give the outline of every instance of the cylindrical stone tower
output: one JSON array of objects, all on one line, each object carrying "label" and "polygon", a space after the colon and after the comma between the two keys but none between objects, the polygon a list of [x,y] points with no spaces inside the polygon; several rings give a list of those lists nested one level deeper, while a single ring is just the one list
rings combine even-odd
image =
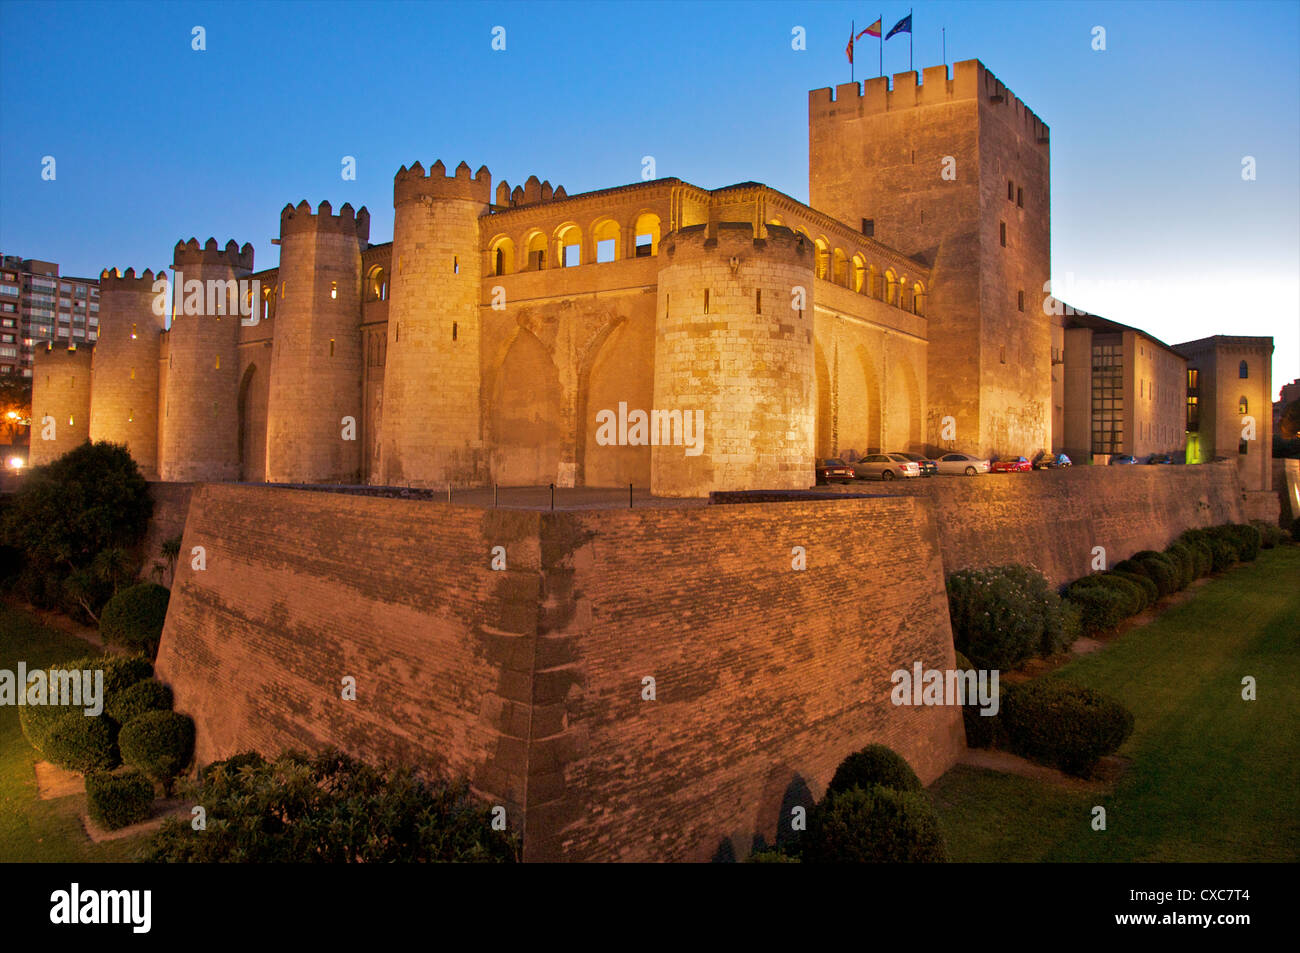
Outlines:
[{"label": "cylindrical stone tower", "polygon": [[130,267],[123,274],[112,268],[100,274],[100,325],[93,356],[93,377],[89,425],[90,440],[124,444],[147,480],[158,480],[158,372],[160,342],[168,303],[166,293],[168,286],[165,268],[155,274],[147,268],[138,278]]},{"label": "cylindrical stone tower", "polygon": [[80,347],[55,344],[36,348],[34,353],[31,431],[29,464],[33,466],[49,463],[88,440],[92,379],[92,347],[84,344]]},{"label": "cylindrical stone tower", "polygon": [[163,481],[234,481],[240,478],[238,403],[239,372],[238,345],[241,306],[249,294],[248,280],[254,257],[251,243],[239,248],[232,239],[222,250],[211,237],[202,248],[194,238],[176,245],[174,257],[174,300],[172,322],[167,334],[168,364],[161,436],[160,476]]},{"label": "cylindrical stone tower", "polygon": [[395,216],[387,349],[377,482],[423,486],[482,483],[486,480],[480,401],[480,331],[479,320],[481,261],[478,218],[490,209],[490,173],[482,166],[472,179],[468,165],[462,162],[450,178],[438,160],[426,176],[420,163],[398,170],[394,183]]},{"label": "cylindrical stone tower", "polygon": [[[660,247],[664,263],[659,274],[654,375],[654,408],[651,414],[651,491],[661,496],[700,496],[714,490],[807,488],[814,483],[815,430],[813,316],[813,250],[799,234],[781,226],[767,226],[768,238],[755,238],[751,223],[725,223],[685,227],[664,237]],[[680,410],[686,438],[679,444],[671,437]]]},{"label": "cylindrical stone tower", "polygon": [[369,237],[369,212],[363,207],[357,214],[345,203],[336,217],[328,202],[322,202],[316,215],[305,201],[282,210],[279,275],[281,293],[276,314],[269,386],[266,468],[268,482],[327,483],[355,483],[360,479],[363,417],[361,386],[364,371],[360,328],[361,252]]}]

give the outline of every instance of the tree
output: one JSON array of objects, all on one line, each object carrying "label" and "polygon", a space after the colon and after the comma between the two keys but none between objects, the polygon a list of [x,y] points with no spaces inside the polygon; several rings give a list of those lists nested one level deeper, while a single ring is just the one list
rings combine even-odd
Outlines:
[{"label": "tree", "polygon": [[1278,434],[1285,439],[1291,439],[1300,437],[1300,400],[1294,400],[1283,409],[1278,429]]}]

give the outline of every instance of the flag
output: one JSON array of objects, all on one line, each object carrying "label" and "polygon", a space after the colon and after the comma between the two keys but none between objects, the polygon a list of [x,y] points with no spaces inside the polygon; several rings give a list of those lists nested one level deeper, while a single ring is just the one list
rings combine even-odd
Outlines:
[{"label": "flag", "polygon": [[882,26],[882,20],[880,18],[861,32],[858,36],[867,35],[879,38],[881,36]]},{"label": "flag", "polygon": [[912,30],[912,15],[910,14],[898,22],[889,32],[885,38],[886,40],[901,32],[906,32],[911,34]]},{"label": "flag", "polygon": [[851,65],[854,62],[853,53],[855,38],[851,28],[849,41],[846,50],[846,55]]}]

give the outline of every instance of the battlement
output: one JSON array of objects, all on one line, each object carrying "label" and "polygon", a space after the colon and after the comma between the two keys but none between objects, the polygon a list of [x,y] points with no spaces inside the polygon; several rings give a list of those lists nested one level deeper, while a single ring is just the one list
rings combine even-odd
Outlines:
[{"label": "battlement", "polygon": [[456,168],[454,175],[448,176],[444,165],[439,159],[430,168],[427,175],[418,160],[409,167],[402,166],[394,177],[394,207],[427,199],[458,199],[477,202],[487,205],[491,203],[491,175],[486,166],[481,166],[471,179],[469,164],[462,161]]},{"label": "battlement", "polygon": [[133,268],[128,268],[123,272],[115,267],[101,271],[99,278],[101,293],[120,291],[143,293],[153,293],[153,284],[157,279],[167,280],[167,272],[165,268],[161,268],[156,272],[146,268],[138,277]]},{"label": "battlement", "polygon": [[89,368],[94,348],[93,344],[83,343],[79,345],[75,343],[64,344],[52,342],[47,342],[44,348],[37,347],[35,353],[40,355],[41,364],[48,367],[50,361],[55,360],[65,363]]},{"label": "battlement", "polygon": [[317,212],[313,212],[308,202],[304,200],[296,207],[288,203],[281,212],[281,236],[314,231],[319,232],[328,232],[356,237],[362,243],[368,242],[369,236],[370,216],[366,206],[355,212],[349,202],[344,204],[337,215],[332,213],[332,207],[328,201],[321,201]]},{"label": "battlement", "polygon": [[814,261],[814,248],[803,234],[787,227],[778,225],[767,225],[767,238],[755,237],[753,224],[748,222],[719,222],[714,225],[701,224],[682,227],[664,236],[660,243],[661,253],[667,256],[670,263],[686,260],[747,255],[786,261],[812,269]]},{"label": "battlement", "polygon": [[512,191],[504,179],[497,187],[495,204],[498,209],[505,209],[567,199],[568,195],[563,186],[552,187],[548,180],[540,180],[535,176],[530,176],[523,187],[516,186]]},{"label": "battlement", "polygon": [[174,267],[199,266],[223,266],[233,270],[251,272],[253,268],[254,250],[250,243],[246,243],[240,248],[233,239],[228,242],[223,250],[219,248],[215,239],[210,237],[204,245],[200,246],[196,238],[191,237],[188,242],[178,241],[174,250]]},{"label": "battlement", "polygon": [[913,71],[820,89],[809,91],[809,118],[833,118],[854,119],[862,116],[966,100],[979,100],[985,107],[1000,107],[1011,113],[1016,120],[1024,124],[1035,142],[1045,145],[1048,141],[1048,127],[977,59],[954,63],[950,71],[946,65],[924,68],[919,82],[917,72]]}]

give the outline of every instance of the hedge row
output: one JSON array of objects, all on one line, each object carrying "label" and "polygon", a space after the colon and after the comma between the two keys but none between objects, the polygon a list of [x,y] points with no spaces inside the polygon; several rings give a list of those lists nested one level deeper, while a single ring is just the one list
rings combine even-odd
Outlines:
[{"label": "hedge row", "polygon": [[949,575],[946,582],[955,648],[981,668],[998,669],[1013,668],[1034,655],[1050,655],[1068,648],[1080,633],[1080,616],[1077,609],[1066,607],[1038,570],[1020,564],[992,568],[960,570]]}]

